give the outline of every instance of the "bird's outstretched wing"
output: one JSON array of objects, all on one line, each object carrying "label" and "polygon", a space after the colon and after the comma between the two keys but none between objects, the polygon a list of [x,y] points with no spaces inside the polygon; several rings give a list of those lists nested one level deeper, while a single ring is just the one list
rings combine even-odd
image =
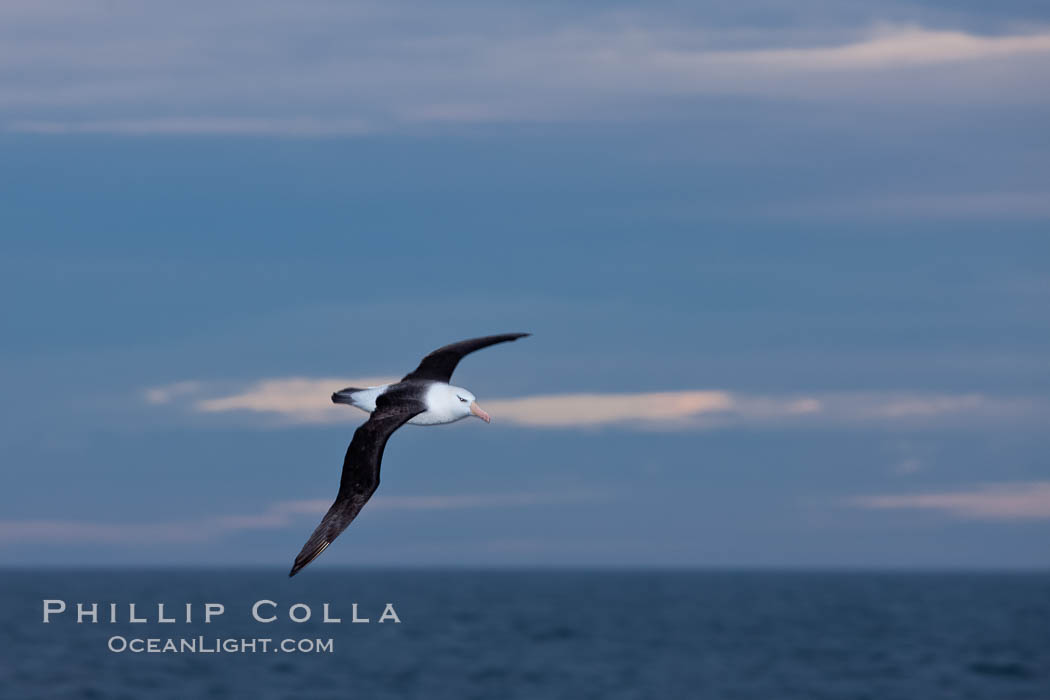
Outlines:
[{"label": "bird's outstretched wing", "polygon": [[338,495],[318,526],[308,540],[295,560],[289,576],[293,576],[318,556],[353,521],[379,485],[380,467],[385,446],[391,434],[412,418],[425,410],[425,405],[419,400],[384,396],[379,397],[376,409],[368,420],[356,430],[346,452]]},{"label": "bird's outstretched wing", "polygon": [[515,340],[519,338],[529,336],[529,333],[510,333],[469,339],[444,346],[428,354],[414,371],[404,377],[401,381],[420,380],[431,380],[449,383],[452,374],[460,360],[468,354],[492,345]]}]

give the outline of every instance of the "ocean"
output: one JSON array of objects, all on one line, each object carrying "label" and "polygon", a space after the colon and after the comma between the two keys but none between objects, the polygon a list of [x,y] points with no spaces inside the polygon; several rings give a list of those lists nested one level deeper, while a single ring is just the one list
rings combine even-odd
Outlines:
[{"label": "ocean", "polygon": [[[0,585],[0,694],[5,698],[426,698],[432,700],[474,698],[682,698],[742,700],[897,699],[1050,700],[1050,573],[691,572],[529,570],[525,571],[337,570],[316,567],[289,581],[284,571],[176,569],[168,570],[4,571]],[[265,638],[277,643],[291,639],[292,649],[217,651],[162,651],[167,639],[208,649]],[[76,603],[98,603],[98,623],[76,622]],[[44,600],[63,601],[67,610],[42,623]],[[204,624],[204,603],[222,603],[225,611]],[[131,651],[133,639],[146,646],[154,638],[157,651]],[[129,602],[148,623],[128,623]],[[157,622],[159,602],[174,623]],[[339,623],[323,622],[325,603]],[[310,620],[296,624],[287,615],[304,616],[309,607]],[[118,622],[109,623],[110,603],[116,603]],[[257,600],[259,616],[274,622],[258,622],[250,612]],[[182,621],[189,603],[192,622]]]}]

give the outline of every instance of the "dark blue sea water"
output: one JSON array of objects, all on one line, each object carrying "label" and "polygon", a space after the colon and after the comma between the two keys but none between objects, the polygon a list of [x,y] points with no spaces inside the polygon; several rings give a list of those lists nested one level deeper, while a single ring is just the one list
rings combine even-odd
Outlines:
[{"label": "dark blue sea water", "polygon": [[[965,698],[1047,700],[1050,696],[1050,574],[971,574],[867,573],[338,571],[318,569],[289,580],[279,571],[6,571],[0,586],[0,693],[5,698],[584,698],[699,698],[753,700],[851,698],[928,700]],[[308,653],[113,653],[106,648],[110,638],[197,638],[332,639],[332,652]],[[131,602],[151,623],[75,623],[75,602],[100,602],[100,617],[108,619],[110,601],[119,603],[122,621]],[[283,620],[265,625],[251,620],[250,607],[258,599],[273,599]],[[168,615],[194,603],[195,623],[157,624],[155,604],[164,602]],[[42,624],[42,599],[65,599],[70,611]],[[313,619],[299,625],[286,620],[288,606],[300,601],[312,607]],[[201,620],[204,602],[223,602],[227,611],[207,626]],[[376,622],[387,602],[393,603],[401,624]],[[319,621],[325,601],[341,625]],[[369,624],[350,623],[353,602]]]}]

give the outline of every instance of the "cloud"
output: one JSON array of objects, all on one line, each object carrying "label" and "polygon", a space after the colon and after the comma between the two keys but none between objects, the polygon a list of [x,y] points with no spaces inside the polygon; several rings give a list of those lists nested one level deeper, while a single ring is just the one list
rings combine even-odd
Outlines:
[{"label": "cloud", "polygon": [[875,495],[853,499],[852,504],[871,509],[905,509],[937,511],[960,517],[982,519],[1050,519],[1050,481],[1035,481],[1014,483],[988,484],[969,490],[948,491],[891,495]]},{"label": "cloud", "polygon": [[147,402],[151,404],[158,405],[167,404],[180,397],[194,394],[202,390],[203,386],[201,382],[193,381],[183,381],[147,389],[144,393],[144,397]]},{"label": "cloud", "polygon": [[214,516],[191,520],[162,522],[102,523],[90,521],[48,519],[0,521],[0,542],[26,542],[31,541],[121,543],[141,544],[202,541],[238,531],[282,528],[289,525],[297,515],[317,515],[326,511],[331,501],[287,501],[274,504],[261,513],[248,515]]},{"label": "cloud", "polygon": [[966,394],[964,395],[953,395],[908,397],[891,400],[875,409],[877,414],[892,418],[934,416],[971,411],[980,408],[985,401],[984,397],[978,394]]},{"label": "cloud", "polygon": [[[205,517],[190,520],[122,523],[105,523],[77,520],[41,519],[0,521],[0,543],[39,542],[133,544],[175,543],[208,541],[239,532],[259,530],[274,530],[307,524],[323,515],[333,502],[329,499],[278,501],[259,513]],[[609,495],[601,492],[558,491],[554,492],[523,492],[412,496],[375,496],[367,506],[369,512],[389,510],[411,511],[452,510],[549,506],[607,500]]]},{"label": "cloud", "polygon": [[823,411],[823,403],[814,397],[755,397],[717,390],[686,390],[679,391],[644,393],[591,393],[543,395],[512,399],[501,399],[485,402],[486,409],[499,419],[518,426],[557,428],[581,428],[611,425],[625,426],[660,427],[666,429],[708,427],[744,422],[758,422],[815,415]]},{"label": "cloud", "polygon": [[[819,412],[822,406],[818,400],[806,397],[773,398],[742,398],[723,391],[708,390],[641,393],[591,393],[540,395],[520,398],[493,399],[481,403],[500,423],[528,427],[589,427],[638,423],[660,424],[673,427],[704,416],[745,414],[756,417],[797,416]],[[202,382],[184,382],[145,390],[146,397],[169,396],[187,400],[189,410],[199,413],[236,413],[269,416],[288,424],[317,424],[342,423],[365,416],[356,409],[330,403],[330,395],[334,390],[347,386],[368,387],[396,381],[392,378],[365,378],[350,380],[292,377],[259,380],[234,393],[208,397],[198,396],[208,390]],[[185,386],[193,386],[193,391],[174,391]]]},{"label": "cloud", "polygon": [[586,10],[564,12],[528,6],[513,9],[457,4],[440,8],[342,3],[254,3],[250,9],[202,7],[198,12],[157,3],[148,14],[110,6],[69,2],[0,4],[0,26],[5,27],[0,56],[6,70],[0,80],[0,129],[39,134],[90,133],[153,134],[350,135],[422,124],[606,119],[643,114],[681,114],[683,96],[730,95],[884,103],[889,100],[938,102],[993,95],[1013,100],[1046,102],[1040,79],[1050,65],[1050,32],[1044,27],[991,36],[929,25],[790,23],[777,27],[719,23],[714,8],[703,18],[679,15],[669,9],[644,13]]},{"label": "cloud", "polygon": [[1002,219],[1021,220],[1050,218],[1050,192],[1026,192],[991,191],[987,192],[962,192],[954,193],[878,195],[864,198],[838,198],[833,200],[800,202],[772,207],[769,212],[776,215],[792,215],[854,218],[860,215],[867,217],[898,217],[936,219]]},{"label": "cloud", "polygon": [[694,54],[696,59],[739,66],[758,66],[780,72],[809,71],[828,71],[847,72],[977,61],[1034,54],[1043,55],[1050,53],[1050,33],[998,36],[980,36],[957,31],[931,30],[916,26],[878,28],[873,36],[856,42],[835,46],[720,52],[709,54]]},{"label": "cloud", "polygon": [[924,464],[922,460],[914,457],[907,457],[899,461],[894,464],[891,471],[897,474],[904,475],[916,474],[924,468]]},{"label": "cloud", "polygon": [[624,394],[571,394],[536,396],[517,399],[504,399],[487,402],[487,409],[502,420],[519,425],[542,427],[582,427],[642,421],[672,421],[729,410],[734,399],[724,391],[680,391],[674,392]]},{"label": "cloud", "polygon": [[255,383],[245,390],[231,395],[195,400],[194,407],[197,411],[205,413],[218,413],[236,411],[278,414],[287,419],[297,422],[318,423],[337,422],[346,417],[346,407],[334,405],[329,398],[333,392],[348,386],[361,387],[377,386],[397,381],[394,377],[370,377],[345,380],[335,379],[297,378],[293,377],[263,380]]},{"label": "cloud", "polygon": [[[591,428],[607,426],[647,429],[682,430],[757,425],[772,427],[805,427],[864,424],[909,426],[913,423],[959,422],[971,424],[1003,419],[1019,419],[1038,415],[1038,407],[1032,400],[995,398],[977,394],[941,394],[916,392],[822,393],[767,396],[720,390],[684,390],[659,392],[549,394],[510,398],[478,399],[498,424],[530,428]],[[330,393],[347,385],[363,387],[389,383],[393,378],[326,379],[294,377],[262,379],[236,390],[223,392],[203,382],[184,382],[145,390],[145,397],[170,396],[186,411],[201,414],[232,414],[263,419],[268,425],[341,424],[365,417],[357,409],[330,403]],[[189,390],[174,391],[171,387],[193,387]]]},{"label": "cloud", "polygon": [[7,126],[10,132],[45,135],[66,134],[117,134],[140,135],[168,134],[174,135],[255,135],[316,136],[336,136],[365,134],[373,130],[365,122],[357,120],[326,120],[298,118],[258,118],[184,117],[179,118],[160,117],[141,119],[108,119],[71,122],[40,120],[14,121]]}]

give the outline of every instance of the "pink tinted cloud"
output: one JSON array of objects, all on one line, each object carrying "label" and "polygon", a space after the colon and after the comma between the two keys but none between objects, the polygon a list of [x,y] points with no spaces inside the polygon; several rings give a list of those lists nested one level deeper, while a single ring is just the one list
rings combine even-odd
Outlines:
[{"label": "pink tinted cloud", "polygon": [[[261,530],[275,530],[312,521],[324,514],[333,502],[330,498],[279,501],[257,513],[210,516],[193,519],[150,522],[110,523],[80,520],[50,519],[0,520],[0,544],[26,542],[140,544],[207,541],[238,532]],[[368,506],[370,511],[396,510],[403,511],[424,511],[547,506],[608,500],[609,494],[590,491],[555,491],[551,492],[521,492],[410,496],[377,496]]]},{"label": "pink tinted cloud", "polygon": [[853,503],[865,508],[876,509],[902,509],[935,511],[961,517],[983,519],[1050,519],[1050,481],[986,484],[970,489],[887,495],[873,495],[855,499]]}]

